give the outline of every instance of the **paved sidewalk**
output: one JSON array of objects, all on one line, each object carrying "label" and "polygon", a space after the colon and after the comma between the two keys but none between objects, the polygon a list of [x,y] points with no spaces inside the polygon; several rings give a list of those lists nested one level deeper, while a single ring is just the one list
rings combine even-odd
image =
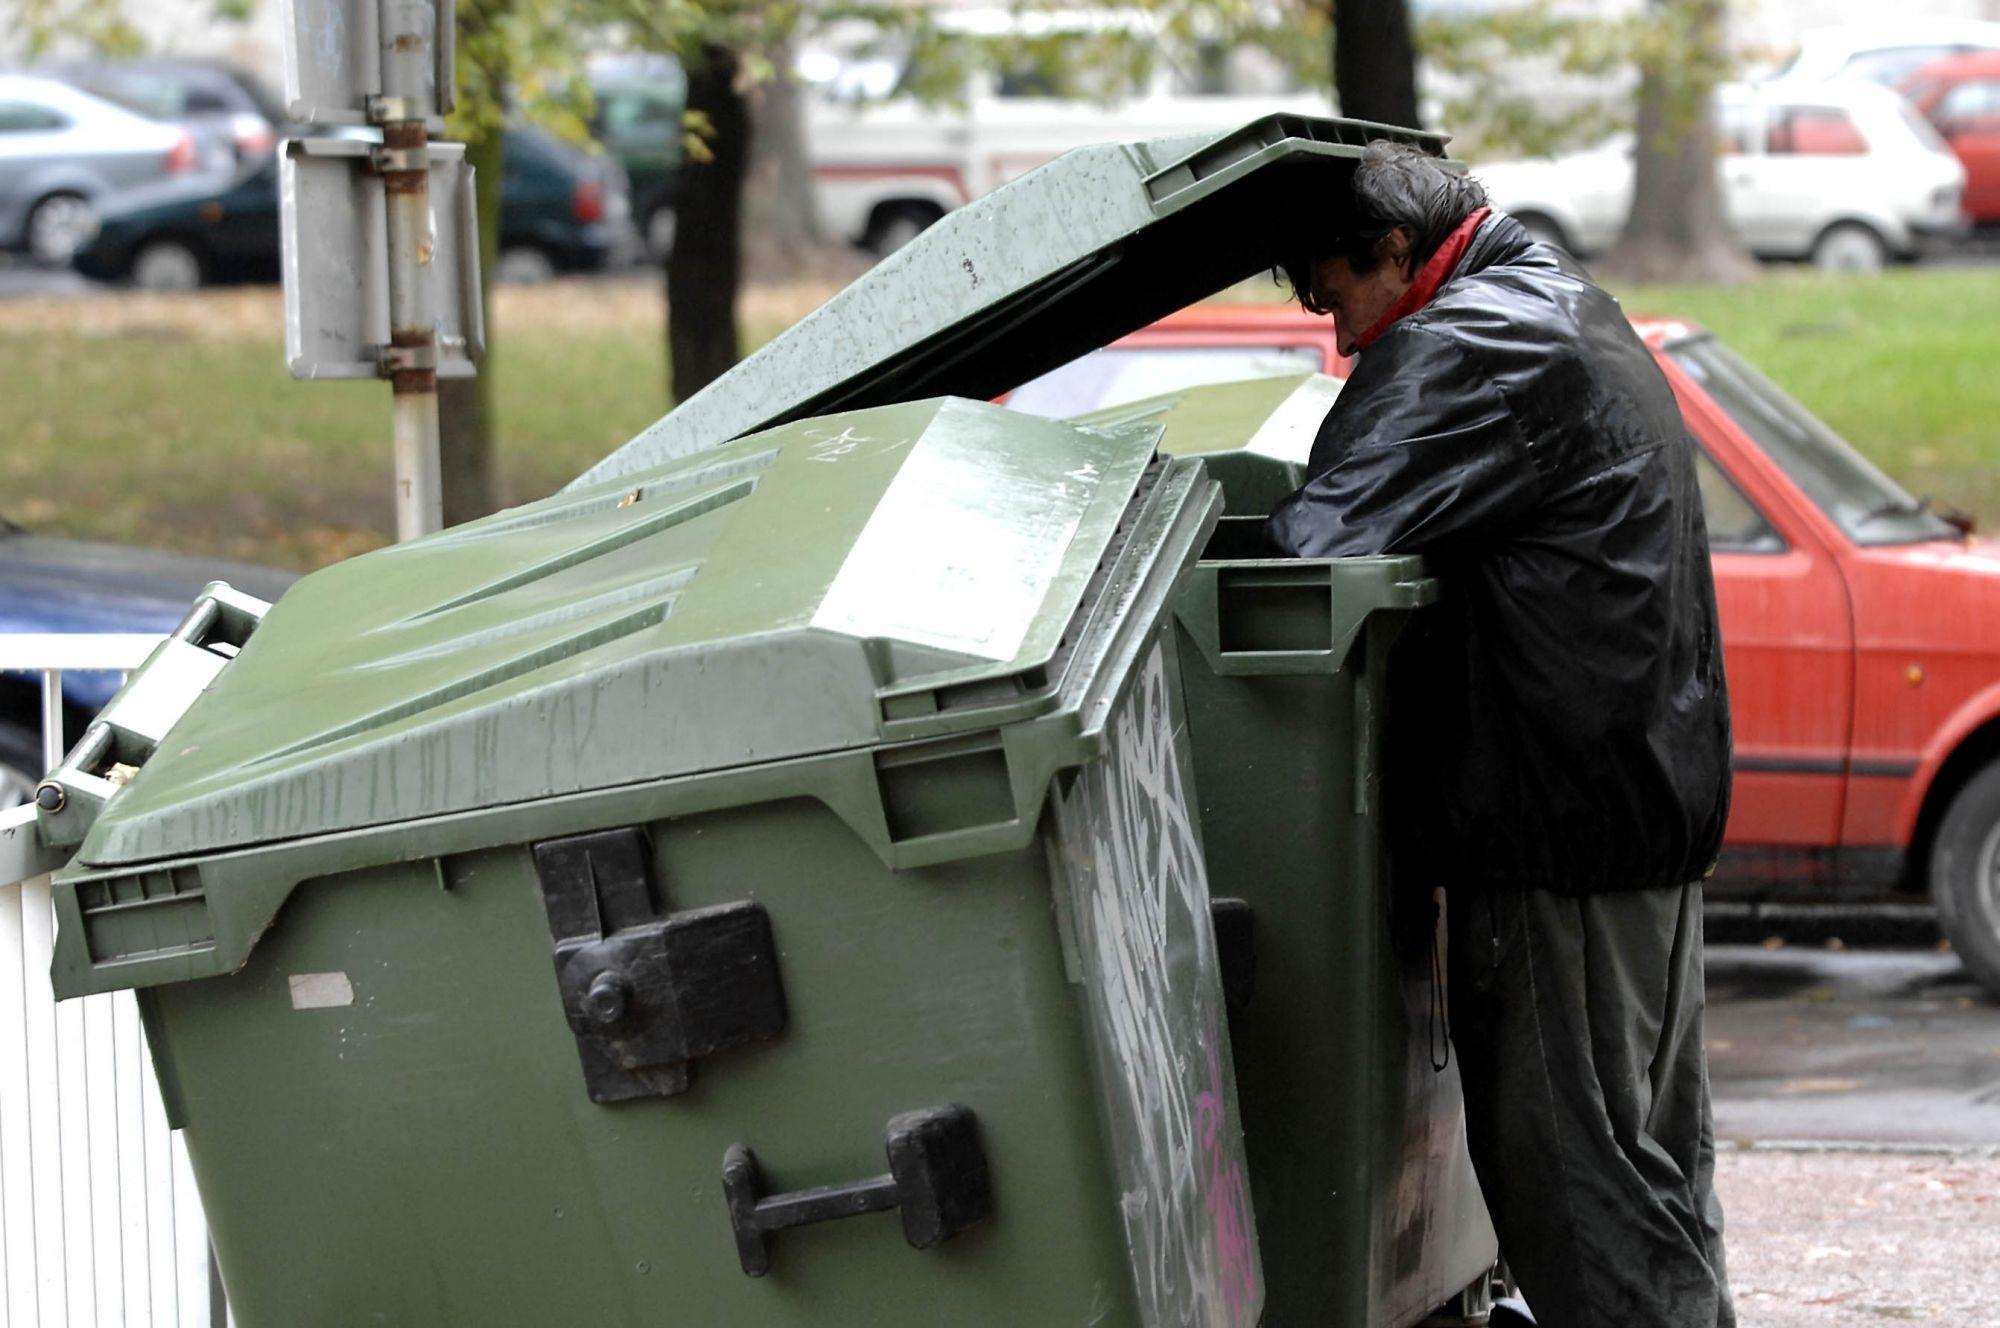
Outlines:
[{"label": "paved sidewalk", "polygon": [[1862,1328],[1904,1322],[1983,1328],[2000,1327],[2000,1155],[1967,1155],[1727,1150],[1718,1159],[1718,1189],[1724,1204],[1729,1269],[1741,1328]]}]

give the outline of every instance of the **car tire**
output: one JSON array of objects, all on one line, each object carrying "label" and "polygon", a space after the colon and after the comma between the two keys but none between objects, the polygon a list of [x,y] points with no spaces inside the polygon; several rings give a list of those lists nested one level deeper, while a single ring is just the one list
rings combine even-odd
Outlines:
[{"label": "car tire", "polygon": [[1532,240],[1567,254],[1573,254],[1574,250],[1563,227],[1549,217],[1535,213],[1516,214],[1515,219],[1527,232]]},{"label": "car tire", "polygon": [[935,205],[909,203],[887,206],[872,220],[865,244],[879,258],[886,258],[912,241],[925,230],[942,218],[943,214]]},{"label": "car tire", "polygon": [[537,284],[551,279],[556,274],[556,265],[545,251],[532,246],[517,246],[501,253],[494,269],[494,280],[499,283],[520,284]]},{"label": "car tire", "polygon": [[56,266],[67,265],[77,250],[89,239],[97,225],[95,210],[83,195],[71,192],[57,192],[40,199],[27,214],[24,231],[28,251],[37,261]]},{"label": "car tire", "polygon": [[1863,274],[1879,273],[1888,261],[1888,247],[1878,232],[1864,223],[1842,222],[1828,227],[1815,242],[1811,255],[1813,266],[1821,271]]},{"label": "car tire", "polygon": [[40,740],[35,728],[0,716],[0,808],[16,806],[30,800],[38,783],[43,764]]},{"label": "car tire", "polygon": [[197,289],[204,283],[205,273],[201,255],[188,245],[178,240],[158,239],[145,243],[134,256],[130,276],[131,285],[139,289],[153,291],[185,291]]},{"label": "car tire", "polygon": [[2000,998],[2000,762],[1981,770],[1955,795],[1939,824],[1930,859],[1930,885],[1941,929],[1968,971],[1988,992]]}]

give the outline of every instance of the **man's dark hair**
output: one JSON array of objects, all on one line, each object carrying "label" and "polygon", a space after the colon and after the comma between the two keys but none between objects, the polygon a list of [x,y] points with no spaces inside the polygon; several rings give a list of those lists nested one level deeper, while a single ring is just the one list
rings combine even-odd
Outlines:
[{"label": "man's dark hair", "polygon": [[1376,140],[1368,144],[1352,175],[1351,200],[1327,229],[1310,236],[1279,264],[1302,306],[1310,312],[1325,314],[1312,295],[1313,264],[1329,257],[1344,257],[1357,274],[1373,270],[1379,262],[1375,246],[1394,230],[1403,229],[1411,236],[1407,276],[1413,276],[1470,213],[1487,204],[1485,190],[1475,179],[1451,172],[1440,159],[1406,143]]}]

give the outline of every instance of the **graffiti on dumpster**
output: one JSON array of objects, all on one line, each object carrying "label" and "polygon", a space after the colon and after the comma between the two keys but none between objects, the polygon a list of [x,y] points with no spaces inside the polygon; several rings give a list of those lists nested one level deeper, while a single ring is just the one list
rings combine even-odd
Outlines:
[{"label": "graffiti on dumpster", "polygon": [[1122,1195],[1122,1215],[1143,1322],[1153,1328],[1189,1325],[1247,1328],[1261,1313],[1262,1289],[1233,1083],[1223,1070],[1228,1053],[1204,865],[1176,738],[1173,683],[1157,643],[1109,730],[1107,758],[1083,770],[1056,810],[1099,1076],[1104,1085]]}]

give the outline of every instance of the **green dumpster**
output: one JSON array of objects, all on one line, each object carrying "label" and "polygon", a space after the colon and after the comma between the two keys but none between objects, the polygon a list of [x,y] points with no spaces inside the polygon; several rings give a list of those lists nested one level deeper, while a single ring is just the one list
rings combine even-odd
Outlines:
[{"label": "green dumpster", "polygon": [[[1239,1078],[1272,1324],[1405,1326],[1452,1299],[1473,1318],[1497,1247],[1465,1150],[1456,1070],[1433,1070],[1444,1032],[1425,935],[1393,945],[1378,790],[1388,649],[1404,616],[1435,590],[1409,560],[1305,563],[1239,557],[1263,514],[1301,482],[1307,449],[1339,386],[1318,375],[1196,389],[1094,417],[1160,423],[1166,453],[1202,457],[1225,489],[1227,516],[1179,599],[1180,651],[1211,884],[1222,905],[1225,941],[1245,940],[1256,991],[1237,1017]],[[1347,173],[1369,139],[1396,138],[1441,154],[1442,137],[1349,122],[1276,115],[1214,137],[1087,148],[959,211],[588,473],[599,478],[791,415],[915,390],[996,395],[1199,298],[1269,270],[1293,249],[1302,228],[1338,226]]]},{"label": "green dumpster", "polygon": [[1258,565],[1234,557],[1234,531],[1291,476],[1255,459],[1304,416],[1195,394],[1159,419],[1056,424],[977,403],[1271,263],[1301,224],[1323,224],[1366,141],[1386,134],[1441,152],[1441,137],[1278,115],[1221,135],[1082,149],[957,212],[551,499],[315,574],[268,612],[219,590],[131,683],[42,790],[41,840],[74,858],[57,879],[59,994],[135,987],[167,1103],[185,1133],[241,1322],[1312,1325],[1401,1328],[1481,1279],[1493,1242],[1465,1172],[1454,1081],[1418,1061],[1424,1005],[1408,949],[1387,944],[1375,790],[1383,651],[1429,585],[1409,563]]},{"label": "green dumpster", "polygon": [[142,670],[54,780],[82,847],[57,881],[63,994],[136,986],[167,1104],[187,1140],[231,1302],[241,1323],[1256,1324],[1263,1299],[1202,855],[1191,804],[1170,595],[1212,528],[1219,497],[1196,463],[1154,460],[1157,428],[1096,430],[1027,419],[986,404],[932,400],[797,424],[321,571],[260,618],[227,595],[155,665],[207,654],[211,676],[161,742],[127,723],[167,675]]},{"label": "green dumpster", "polygon": [[1202,457],[1224,490],[1226,514],[1178,598],[1179,639],[1202,827],[1215,894],[1237,902],[1255,979],[1231,1020],[1252,1185],[1268,1280],[1267,1313],[1272,1324],[1410,1324],[1482,1279],[1497,1249],[1464,1144],[1461,1090],[1445,1044],[1440,924],[1430,912],[1428,882],[1389,883],[1382,836],[1384,723],[1394,644],[1408,618],[1438,594],[1417,558],[1273,559],[1258,548],[1264,516],[1303,481],[1302,460],[1340,384],[1317,374],[1187,390],[1087,417],[1101,424],[1164,426],[1163,451]]}]

